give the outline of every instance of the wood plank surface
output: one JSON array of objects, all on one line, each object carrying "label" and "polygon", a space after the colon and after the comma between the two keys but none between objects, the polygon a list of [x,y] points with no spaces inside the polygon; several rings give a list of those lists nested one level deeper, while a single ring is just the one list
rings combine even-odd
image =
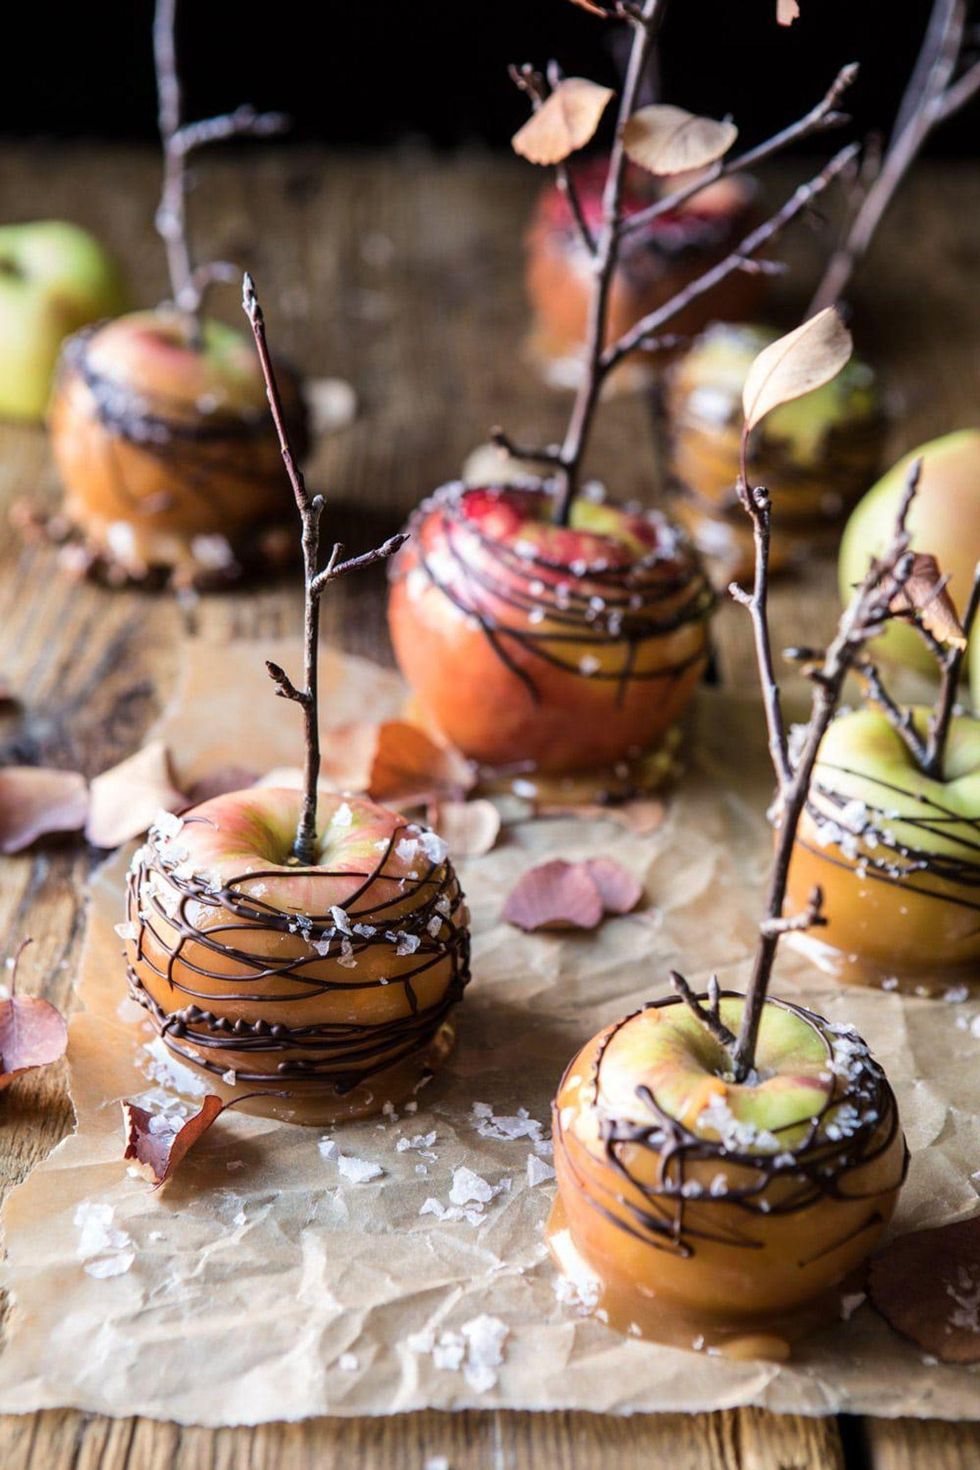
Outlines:
[{"label": "wood plank surface", "polygon": [[[549,437],[561,426],[566,401],[540,385],[522,352],[527,323],[520,279],[521,234],[537,179],[529,168],[481,152],[451,158],[408,147],[382,155],[336,156],[296,148],[207,159],[193,211],[202,248],[247,263],[257,278],[275,344],[315,376],[341,374],[355,383],[362,405],[355,425],[319,448],[309,478],[328,493],[327,527],[356,551],[395,526],[423,494],[457,473],[462,459],[496,421],[518,437]],[[624,1420],[577,1414],[423,1414],[386,1419],[210,1431],[64,1411],[0,1420],[2,1470],[307,1470],[354,1466],[408,1470],[444,1455],[451,1470],[600,1469],[665,1463],[675,1470],[838,1470],[842,1465],[957,1470],[980,1463],[977,1428],[906,1422],[849,1424],[842,1438],[836,1423],[748,1411]],[[0,434],[0,672],[23,697],[23,711],[0,715],[0,759],[74,766],[93,776],[135,748],[172,689],[178,636],[195,627],[218,639],[299,631],[298,589],[270,583],[180,606],[169,596],[107,591],[60,575],[50,549],[22,546],[6,526],[6,506],[22,495],[56,505],[57,489],[42,431],[6,426]],[[977,421],[980,398],[980,246],[962,227],[980,211],[980,176],[971,168],[924,169],[894,211],[863,283],[857,322],[861,349],[885,367],[897,410],[892,449],[897,453],[931,435]],[[4,218],[67,217],[94,228],[127,261],[136,301],[153,302],[165,292],[164,262],[151,228],[158,165],[150,152],[37,145],[7,148],[0,158],[0,196]],[[67,840],[0,862],[0,951],[9,954],[26,933],[37,939],[24,979],[62,1006],[69,1006],[91,854]],[[24,1078],[3,1098],[2,1188],[20,1178],[72,1125],[61,1067]],[[593,466],[618,497],[655,498],[657,479],[648,408],[635,398],[609,403],[596,436]],[[350,650],[389,659],[380,574],[337,586],[324,607],[325,634]],[[810,641],[833,621],[834,568],[817,560],[777,588],[773,603],[781,644]],[[716,620],[723,675],[737,684],[753,678],[747,618],[728,606]],[[234,321],[235,293],[215,303]],[[803,239],[794,247],[804,269],[812,250]]]}]

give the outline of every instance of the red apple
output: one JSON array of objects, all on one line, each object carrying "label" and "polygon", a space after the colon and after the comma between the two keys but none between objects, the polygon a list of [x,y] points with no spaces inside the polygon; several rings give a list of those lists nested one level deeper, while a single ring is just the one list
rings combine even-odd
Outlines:
[{"label": "red apple", "polygon": [[708,660],[708,620],[714,600],[697,558],[683,536],[661,514],[578,497],[568,528],[553,524],[551,498],[542,488],[450,485],[424,504],[410,521],[411,538],[392,564],[389,621],[396,657],[424,713],[465,755],[494,768],[529,762],[543,774],[586,771],[634,758],[656,744],[683,712]]},{"label": "red apple", "polygon": [[205,1074],[212,1089],[233,1096],[260,1092],[259,1110],[310,1123],[371,1112],[406,1098],[450,1047],[454,1032],[450,1015],[468,980],[468,910],[441,838],[364,799],[321,794],[318,805],[318,854],[315,866],[299,868],[290,856],[302,799],[299,790],[258,787],[213,798],[178,818],[162,818],[131,864],[125,933],[131,991],[149,1011],[173,1056]]}]

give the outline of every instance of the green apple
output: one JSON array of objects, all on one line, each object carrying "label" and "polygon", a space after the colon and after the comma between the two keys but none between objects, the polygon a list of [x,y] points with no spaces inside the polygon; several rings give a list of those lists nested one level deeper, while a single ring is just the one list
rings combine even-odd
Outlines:
[{"label": "green apple", "polygon": [[46,410],[54,368],[63,338],[90,322],[125,309],[125,292],[119,268],[100,243],[90,233],[66,221],[42,221],[0,226],[0,417],[23,420],[41,420]]},{"label": "green apple", "polygon": [[[604,1053],[601,1104],[612,1116],[637,1117],[637,1077],[641,1077],[658,1108],[703,1138],[720,1141],[743,1152],[780,1153],[803,1141],[813,1118],[823,1113],[835,1089],[834,1036],[820,1023],[792,1007],[771,999],[763,1008],[753,1074],[743,1084],[733,1081],[729,1054],[682,1002],[647,1009],[618,1031]],[[721,1000],[720,1018],[737,1034],[745,1002],[738,996]]]},{"label": "green apple", "polygon": [[[839,565],[841,594],[845,602],[862,578],[872,557],[882,552],[892,537],[897,512],[912,463],[921,455],[924,469],[908,520],[914,548],[935,555],[942,571],[950,577],[950,594],[962,614],[980,555],[980,430],[968,429],[954,432],[914,449],[889,470],[858,504],[847,523],[842,540]],[[929,674],[936,673],[936,661],[914,629],[900,623],[891,623],[876,643],[876,649],[896,661]]]}]

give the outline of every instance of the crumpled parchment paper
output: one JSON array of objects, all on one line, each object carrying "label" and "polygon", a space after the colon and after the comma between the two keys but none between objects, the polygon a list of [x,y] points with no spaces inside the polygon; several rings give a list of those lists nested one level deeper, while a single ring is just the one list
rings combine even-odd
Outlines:
[{"label": "crumpled parchment paper", "polygon": [[[160,1193],[127,1171],[118,1099],[139,1096],[153,1105],[174,1097],[139,1011],[127,1000],[117,936],[127,852],[111,860],[95,878],[68,1055],[78,1127],[9,1199],[4,1215],[7,1255],[3,1276],[14,1302],[0,1365],[0,1411],[65,1406],[219,1426],[328,1414],[379,1414],[429,1407],[572,1408],[620,1413],[759,1405],[786,1412],[977,1417],[980,1379],[973,1370],[934,1364],[893,1334],[869,1306],[804,1344],[791,1365],[731,1361],[620,1337],[558,1296],[542,1233],[554,1186],[548,1175],[548,1103],[573,1050],[600,1026],[663,990],[671,965],[701,984],[715,967],[724,984],[743,984],[770,841],[762,816],[770,786],[757,705],[705,692],[698,701],[687,772],[655,834],[639,838],[606,819],[548,819],[508,827],[494,852],[460,866],[473,913],[474,979],[459,1014],[459,1044],[443,1074],[420,1093],[418,1112],[323,1131],[226,1113]],[[780,960],[777,989],[861,1030],[888,1071],[898,1096],[913,1162],[895,1226],[900,1231],[963,1217],[975,1208],[980,1128],[980,1004],[840,988],[787,950]],[[295,644],[221,647],[188,645],[181,688],[160,726],[184,783],[226,764],[262,767],[298,761],[300,723],[271,694],[261,660],[297,664]],[[549,856],[581,857],[613,853],[646,884],[642,909],[586,935],[525,935],[499,922],[503,898],[524,868]],[[395,674],[329,651],[324,656],[325,722],[389,716],[405,697]],[[346,1177],[340,1156],[380,1165],[378,1177],[358,1184]]]}]

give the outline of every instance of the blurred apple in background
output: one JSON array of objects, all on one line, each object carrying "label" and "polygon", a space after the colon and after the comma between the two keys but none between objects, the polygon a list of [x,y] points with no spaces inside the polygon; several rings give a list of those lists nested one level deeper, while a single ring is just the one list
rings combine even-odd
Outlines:
[{"label": "blurred apple in background", "polygon": [[127,303],[120,268],[100,243],[84,229],[64,221],[41,221],[0,226],[0,417],[40,421],[46,410],[54,367],[63,338],[91,321],[120,313]]},{"label": "blurred apple in background", "polygon": [[[839,565],[841,594],[845,602],[864,574],[872,556],[881,552],[889,541],[910,468],[917,457],[923,457],[922,477],[908,519],[914,549],[934,554],[943,573],[949,576],[950,593],[959,613],[963,615],[980,555],[980,429],[965,429],[938,438],[909,452],[864,496],[848,521],[842,540]],[[875,644],[878,653],[934,678],[937,662],[913,627],[892,621]],[[975,647],[972,651],[974,669],[980,673]]]}]

